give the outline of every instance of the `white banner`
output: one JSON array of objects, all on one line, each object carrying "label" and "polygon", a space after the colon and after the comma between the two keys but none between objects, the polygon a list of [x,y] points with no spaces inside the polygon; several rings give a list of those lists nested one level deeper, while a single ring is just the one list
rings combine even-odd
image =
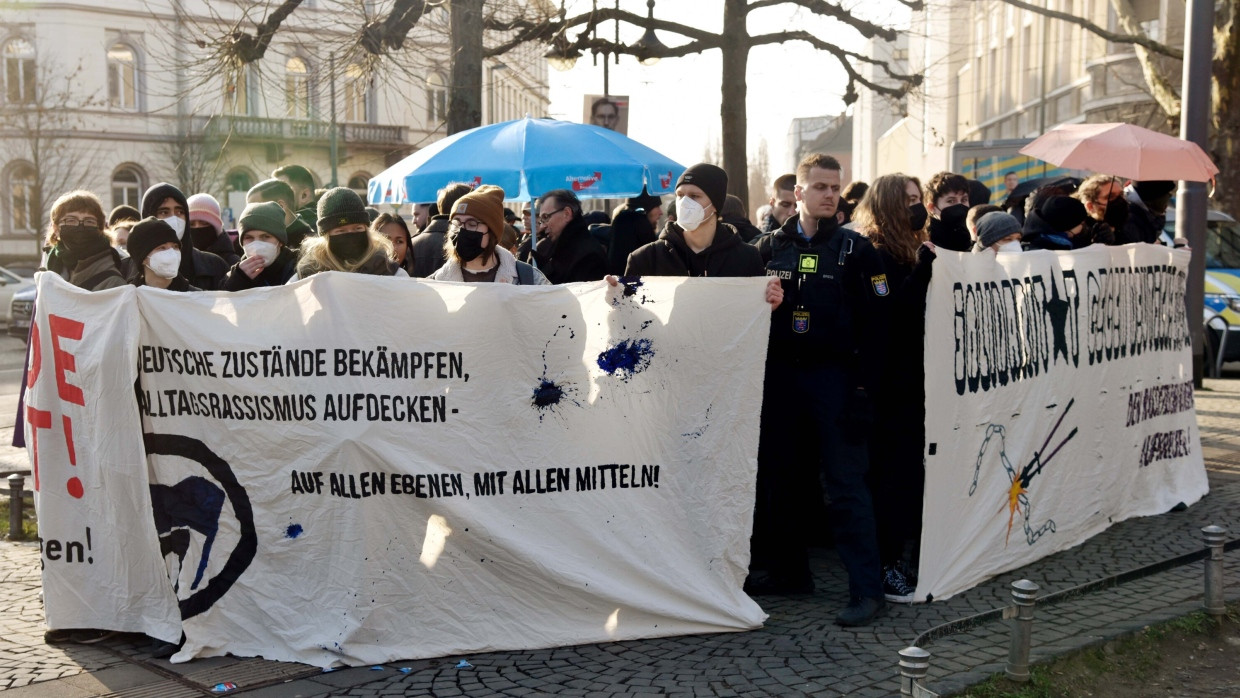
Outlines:
[{"label": "white banner", "polygon": [[133,286],[92,293],[76,288],[52,273],[38,274],[39,297],[33,322],[24,412],[26,440],[32,465],[42,558],[46,620],[50,628],[100,628],[143,633],[174,643],[181,635],[176,600],[159,554],[157,536],[150,513],[147,472],[141,440],[141,427],[134,391],[139,320]]},{"label": "white banner", "polygon": [[1178,503],[1192,504],[1208,491],[1193,403],[1191,347],[1184,298],[1189,252],[1144,244],[1119,247],[1094,246],[1069,253],[1043,251],[1001,255],[940,252],[934,266],[926,316],[926,481],[917,600],[947,598],[993,576],[1078,544],[1124,518],[1165,513]]},{"label": "white banner", "polygon": [[[643,284],[612,289],[601,283],[551,287],[439,283],[330,273],[286,287],[227,293],[176,294],[147,289],[98,297],[103,317],[136,309],[139,317],[112,329],[125,340],[90,349],[102,370],[81,374],[88,391],[105,375],[139,369],[137,410],[130,372],[126,406],[135,419],[79,446],[101,454],[147,447],[153,507],[128,505],[116,528],[155,528],[174,583],[187,642],[173,661],[228,653],[321,665],[366,665],[406,658],[757,628],[766,616],[741,590],[747,566],[769,307],[763,301],[764,279],[647,279]],[[77,624],[86,598],[67,586],[49,589],[47,602]],[[82,294],[44,281],[38,304],[55,313]],[[119,570],[77,588],[125,595],[132,580]],[[117,468],[141,468],[138,459]]]}]

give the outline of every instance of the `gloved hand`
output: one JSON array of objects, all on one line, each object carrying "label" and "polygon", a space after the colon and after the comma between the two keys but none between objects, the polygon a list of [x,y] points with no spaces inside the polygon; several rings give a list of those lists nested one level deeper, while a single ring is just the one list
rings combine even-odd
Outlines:
[{"label": "gloved hand", "polygon": [[843,438],[850,443],[857,444],[866,442],[869,438],[873,425],[873,410],[870,398],[864,388],[855,388],[845,399],[842,411],[839,417],[839,425],[841,429]]}]

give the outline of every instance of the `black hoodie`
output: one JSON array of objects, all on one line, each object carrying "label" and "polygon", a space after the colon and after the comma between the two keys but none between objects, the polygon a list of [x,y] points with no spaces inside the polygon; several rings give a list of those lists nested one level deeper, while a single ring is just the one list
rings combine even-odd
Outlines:
[{"label": "black hoodie", "polygon": [[[198,250],[193,246],[188,224],[188,204],[185,195],[172,184],[161,182],[150,187],[142,196],[140,207],[143,218],[155,215],[161,203],[168,198],[172,198],[180,204],[186,213],[185,228],[181,240],[182,249],[180,275],[189,281],[192,286],[206,290],[215,290],[221,288],[229,266],[216,255]],[[141,264],[142,260],[138,260],[136,264]]]},{"label": "black hoodie", "polygon": [[702,251],[696,253],[691,250],[685,240],[682,228],[675,223],[669,224],[657,241],[642,246],[629,255],[625,271],[626,276],[668,276],[723,277],[764,276],[765,270],[761,255],[756,247],[746,244],[732,225],[721,222],[717,224],[712,244]]}]

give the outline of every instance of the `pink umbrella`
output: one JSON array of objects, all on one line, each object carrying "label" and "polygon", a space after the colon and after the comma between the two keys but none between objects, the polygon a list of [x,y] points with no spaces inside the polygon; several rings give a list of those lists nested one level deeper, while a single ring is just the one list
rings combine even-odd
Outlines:
[{"label": "pink umbrella", "polygon": [[1219,170],[1201,148],[1195,143],[1130,124],[1116,123],[1060,125],[1031,142],[1018,152],[1069,169],[1078,169],[1110,174],[1138,181],[1159,180],[1178,180],[1208,182]]}]

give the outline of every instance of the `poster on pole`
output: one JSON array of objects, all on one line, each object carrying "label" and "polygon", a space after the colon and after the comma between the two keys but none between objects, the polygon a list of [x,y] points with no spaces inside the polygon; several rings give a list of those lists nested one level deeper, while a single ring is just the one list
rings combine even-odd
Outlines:
[{"label": "poster on pole", "polygon": [[583,123],[599,126],[627,135],[629,120],[629,97],[614,95],[585,95],[583,99]]},{"label": "poster on pole", "polygon": [[1126,518],[1165,513],[1178,504],[1193,504],[1209,491],[1193,403],[1191,342],[1184,298],[1190,252],[1145,244],[1116,247],[1097,245],[1071,252],[1036,251],[1013,254],[938,252],[927,301],[925,345],[926,434],[925,453],[926,481],[917,600],[944,599],[989,578],[1080,543]]}]

